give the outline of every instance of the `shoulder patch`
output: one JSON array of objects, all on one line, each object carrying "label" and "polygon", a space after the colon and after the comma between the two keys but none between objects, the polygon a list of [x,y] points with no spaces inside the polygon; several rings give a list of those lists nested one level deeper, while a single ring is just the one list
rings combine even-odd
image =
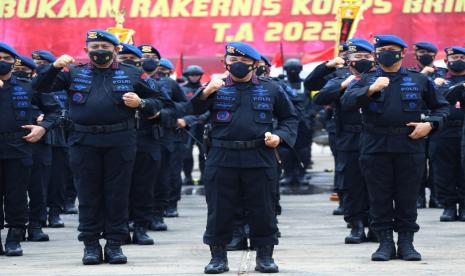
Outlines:
[{"label": "shoulder patch", "polygon": [[140,74],[140,78],[144,80],[148,77],[150,76],[148,74],[144,72],[141,76]]}]

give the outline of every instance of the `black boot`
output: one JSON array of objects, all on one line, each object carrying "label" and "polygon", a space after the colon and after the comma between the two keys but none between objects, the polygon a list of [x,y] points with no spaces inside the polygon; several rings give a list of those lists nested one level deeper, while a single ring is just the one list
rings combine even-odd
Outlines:
[{"label": "black boot", "polygon": [[417,199],[417,209],[421,209],[426,208],[426,200],[425,196],[419,196]]},{"label": "black boot", "polygon": [[344,215],[344,210],[342,204],[342,197],[338,197],[340,198],[338,207],[337,208],[333,210],[333,215],[339,216],[340,215]]},{"label": "black boot", "polygon": [[457,216],[457,210],[455,205],[453,206],[448,206],[444,209],[443,213],[440,217],[440,221],[443,222],[448,222],[457,221],[458,217]]},{"label": "black boot", "polygon": [[58,208],[50,208],[49,213],[48,220],[49,224],[48,226],[52,228],[61,228],[65,227],[65,226],[61,218],[60,217],[60,209]]},{"label": "black boot", "polygon": [[393,231],[391,230],[383,230],[385,231],[381,231],[377,232],[378,240],[379,238],[380,243],[379,247],[376,252],[372,254],[372,261],[388,261],[396,257],[396,251],[395,244],[393,238]]},{"label": "black boot", "polygon": [[233,232],[232,240],[230,242],[226,247],[227,251],[234,251],[247,250],[248,248],[247,237],[244,230],[242,226],[235,226]]},{"label": "black boot", "polygon": [[20,243],[24,235],[24,229],[18,228],[9,228],[5,244],[5,255],[8,256],[22,256],[23,252]]},{"label": "black boot", "polygon": [[137,226],[136,224],[134,231],[132,241],[134,244],[143,245],[152,245],[154,244],[154,240],[147,234],[147,228],[143,226]]},{"label": "black boot", "polygon": [[432,195],[430,198],[428,207],[431,208],[443,209],[444,208],[443,204],[440,203],[436,197],[432,197]]},{"label": "black boot", "polygon": [[187,186],[195,185],[194,184],[194,183],[191,175],[188,175],[184,178],[183,183],[182,185]]},{"label": "black boot", "polygon": [[257,252],[256,263],[255,271],[258,271],[262,273],[276,273],[280,272],[278,267],[274,262],[273,257],[272,259],[274,245],[269,245],[267,246],[261,246],[257,248]]},{"label": "black boot", "polygon": [[78,210],[75,205],[75,202],[72,200],[67,200],[65,203],[63,213],[66,214],[78,214]]},{"label": "black boot", "polygon": [[102,248],[98,240],[93,240],[95,241],[85,241],[84,244],[85,246],[84,251],[84,255],[82,259],[82,263],[85,265],[95,265],[100,264],[104,261],[103,260]]},{"label": "black boot", "polygon": [[135,227],[134,225],[134,221],[130,220],[128,223],[128,228],[129,232],[134,232]]},{"label": "black boot", "polygon": [[290,186],[292,182],[292,176],[286,176],[282,178],[279,182],[280,186]]},{"label": "black boot", "polygon": [[462,222],[465,222],[465,201],[464,203],[460,203],[459,206],[459,211],[458,220]]},{"label": "black boot", "polygon": [[179,214],[177,210],[177,206],[171,206],[166,209],[164,213],[164,217],[171,218],[180,216],[179,215]]},{"label": "black boot", "polygon": [[398,235],[398,243],[397,241],[398,249],[398,257],[401,259],[408,261],[419,261],[421,260],[421,256],[415,249],[413,245],[413,241],[414,233],[412,232],[399,232]]},{"label": "black boot", "polygon": [[348,244],[359,244],[365,241],[366,241],[366,236],[364,230],[364,225],[362,221],[355,221],[351,222],[351,230],[350,235],[345,238],[345,243]]},{"label": "black boot", "polygon": [[368,242],[373,242],[378,243],[379,241],[379,240],[375,232],[376,231],[374,231],[370,228],[368,228],[367,239]]},{"label": "black boot", "polygon": [[42,224],[39,222],[30,222],[27,229],[28,235],[27,240],[30,241],[41,242],[45,241],[49,241],[49,236],[45,233],[42,230]]},{"label": "black boot", "polygon": [[212,259],[211,259],[209,264],[205,267],[204,272],[206,274],[220,274],[229,271],[226,247],[224,246],[210,246],[210,248]]},{"label": "black boot", "polygon": [[167,231],[167,226],[164,222],[164,221],[162,217],[155,217],[149,226],[149,229],[153,231]]},{"label": "black boot", "polygon": [[107,242],[104,248],[104,261],[110,264],[126,264],[127,262],[127,258],[123,253],[121,246],[122,245],[121,241],[111,240],[107,240]]}]

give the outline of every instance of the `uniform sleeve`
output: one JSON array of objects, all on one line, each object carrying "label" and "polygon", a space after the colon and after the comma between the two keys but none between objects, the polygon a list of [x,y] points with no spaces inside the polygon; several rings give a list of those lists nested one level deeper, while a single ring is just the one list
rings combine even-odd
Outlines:
[{"label": "uniform sleeve", "polygon": [[[367,95],[370,85],[364,79],[358,80],[356,79],[351,82],[341,98],[341,105],[343,110],[355,110],[366,105],[371,101],[370,96]],[[371,96],[376,96],[377,93]]]},{"label": "uniform sleeve", "polygon": [[329,81],[328,82],[314,97],[314,103],[318,105],[329,105],[335,102],[339,101],[342,92],[341,89],[341,83],[345,80],[341,78],[336,78]]},{"label": "uniform sleeve", "polygon": [[144,115],[148,117],[152,116],[158,113],[162,114],[161,110],[166,109],[165,115],[167,113],[175,113],[174,104],[170,98],[166,95],[155,81],[149,78],[145,78],[142,74],[135,84],[135,92],[142,98],[147,101],[144,109],[141,109]]},{"label": "uniform sleeve", "polygon": [[288,98],[283,90],[278,86],[277,98],[274,109],[277,120],[278,121],[277,126],[273,133],[281,138],[282,142],[285,142],[288,146],[293,147],[295,143],[297,135],[298,122],[298,118],[296,114],[295,108]]},{"label": "uniform sleeve", "polygon": [[58,122],[60,114],[61,108],[59,102],[55,98],[53,94],[49,93],[34,93],[32,99],[32,103],[38,107],[44,114],[44,119],[40,125],[41,126],[48,130],[54,127]]},{"label": "uniform sleeve", "polygon": [[190,101],[192,108],[193,114],[196,115],[200,115],[210,110],[213,100],[213,96],[216,92],[211,95],[206,99],[205,100],[201,99],[202,94],[205,87],[201,87],[195,94]]},{"label": "uniform sleeve", "polygon": [[324,62],[319,65],[305,78],[304,82],[304,86],[306,91],[315,91],[319,90],[324,87],[328,80],[327,76],[335,72],[337,70],[334,68],[329,68],[326,66],[327,62]]},{"label": "uniform sleeve", "polygon": [[44,68],[38,72],[37,76],[32,80],[32,86],[34,90],[41,93],[45,93],[63,90],[67,90],[70,85],[70,76],[69,72],[61,69],[55,68],[51,63]]},{"label": "uniform sleeve", "polygon": [[441,94],[451,103],[464,100],[465,92],[464,82],[459,82],[461,83],[452,83],[444,84],[443,86],[438,89],[439,93]]},{"label": "uniform sleeve", "polygon": [[435,86],[431,80],[427,79],[426,82],[426,86],[424,92],[424,100],[428,108],[431,112],[429,116],[423,121],[427,122],[431,122],[434,129],[439,129],[442,127],[445,120],[450,113],[449,104],[448,102],[441,93],[437,93]]}]

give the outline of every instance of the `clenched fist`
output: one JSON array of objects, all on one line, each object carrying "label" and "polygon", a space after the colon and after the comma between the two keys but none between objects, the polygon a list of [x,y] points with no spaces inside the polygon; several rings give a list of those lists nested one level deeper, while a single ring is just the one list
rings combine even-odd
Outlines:
[{"label": "clenched fist", "polygon": [[435,84],[440,87],[445,83],[445,79],[443,78],[436,78],[434,81]]},{"label": "clenched fist", "polygon": [[63,68],[75,62],[75,60],[74,58],[70,56],[65,54],[65,55],[60,56],[53,64],[54,67],[57,68]]},{"label": "clenched fist", "polygon": [[407,126],[414,127],[414,128],[413,132],[409,135],[410,138],[414,140],[420,139],[426,136],[431,132],[432,128],[431,123],[427,122],[418,123],[414,122],[410,122],[412,123],[408,123]]},{"label": "clenched fist", "polygon": [[140,106],[141,102],[141,100],[137,94],[133,92],[127,92],[129,93],[125,93],[122,97],[123,100],[125,105],[131,108],[137,108]]},{"label": "clenched fist", "polygon": [[269,132],[266,132],[265,135],[265,145],[271,148],[275,148],[279,145],[281,140],[279,136],[277,135],[275,135]]},{"label": "clenched fist", "polygon": [[421,72],[422,74],[427,75],[433,74],[435,71],[435,69],[434,68],[429,66],[425,66]]},{"label": "clenched fist", "polygon": [[4,84],[4,83],[1,79],[0,81],[0,88],[2,88]]},{"label": "clenched fist", "polygon": [[389,85],[390,81],[389,78],[385,77],[378,77],[374,83],[370,86],[368,92],[368,96],[370,96],[380,91]]},{"label": "clenched fist", "polygon": [[224,81],[221,79],[215,79],[211,81],[210,82],[207,86],[203,91],[202,95],[202,99],[205,99],[225,85]]},{"label": "clenched fist", "polygon": [[341,89],[346,89],[352,80],[354,80],[356,76],[354,75],[349,76],[346,80],[344,80],[341,84]]},{"label": "clenched fist", "polygon": [[337,57],[327,62],[326,65],[329,68],[338,68],[344,66],[345,62],[345,60],[344,59],[340,57]]}]

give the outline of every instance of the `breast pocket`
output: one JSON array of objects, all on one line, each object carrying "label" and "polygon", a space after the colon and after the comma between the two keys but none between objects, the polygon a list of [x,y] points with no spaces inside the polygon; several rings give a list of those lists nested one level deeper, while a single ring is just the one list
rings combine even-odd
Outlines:
[{"label": "breast pocket", "polygon": [[380,114],[384,112],[384,109],[385,95],[384,91],[382,91],[372,96],[371,101],[368,105],[367,107],[368,111],[373,113]]},{"label": "breast pocket", "polygon": [[267,124],[271,123],[273,118],[273,105],[271,101],[253,101],[254,119],[256,123],[260,123]]},{"label": "breast pocket", "polygon": [[402,107],[403,111],[408,112],[418,112],[421,110],[420,97],[420,93],[418,92],[403,92],[402,94],[401,92]]},{"label": "breast pocket", "polygon": [[234,96],[228,95],[224,95],[220,93],[221,94],[218,94],[213,105],[212,120],[216,123],[229,123],[232,121],[234,113],[237,107],[237,98]]},{"label": "breast pocket", "polygon": [[72,83],[69,90],[70,90],[71,102],[73,104],[81,105],[86,103],[87,100],[89,95],[91,86],[87,84],[76,83]]}]

